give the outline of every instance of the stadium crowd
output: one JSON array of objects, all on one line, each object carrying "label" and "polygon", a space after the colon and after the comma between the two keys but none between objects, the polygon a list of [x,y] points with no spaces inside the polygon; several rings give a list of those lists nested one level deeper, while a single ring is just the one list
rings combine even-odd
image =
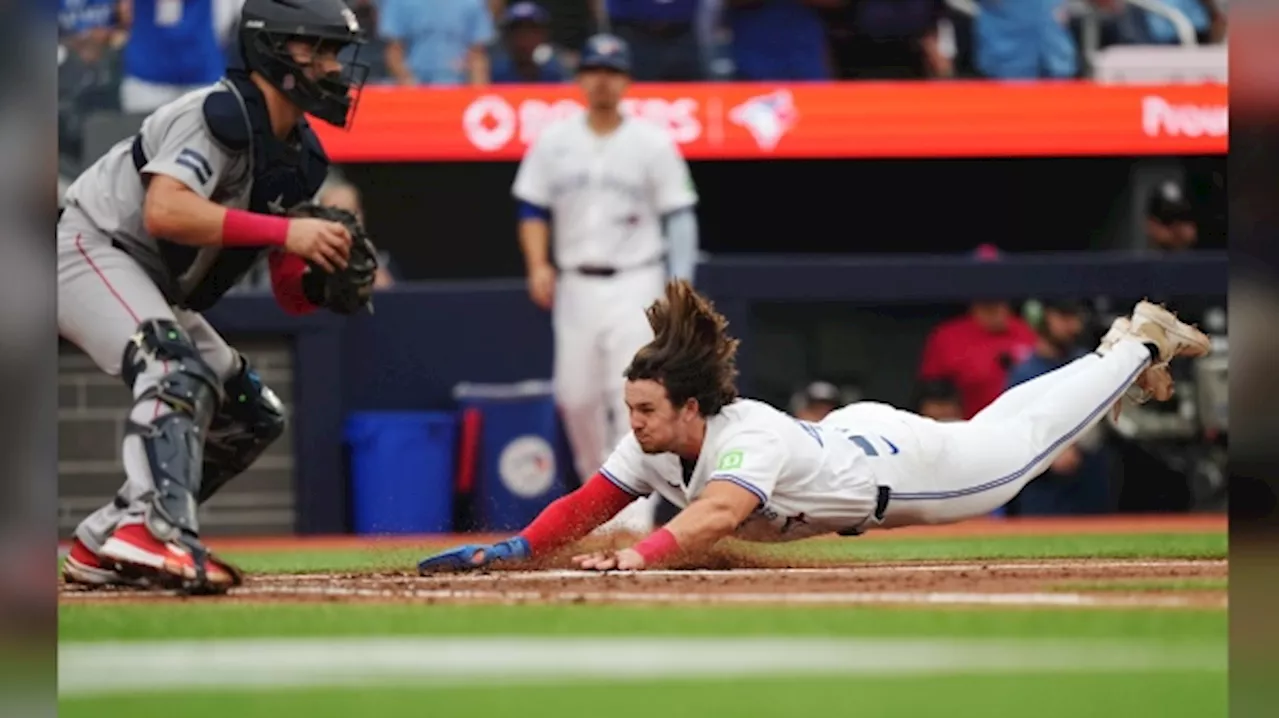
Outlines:
[{"label": "stadium crowd", "polygon": [[[575,50],[590,33],[605,28],[624,38],[633,49],[636,79],[641,81],[882,79],[968,77],[1011,79],[1076,77],[1088,73],[1087,44],[1179,44],[1179,30],[1168,14],[1181,15],[1195,31],[1197,44],[1225,41],[1225,0],[786,0],[407,0],[346,0],[372,37],[359,59],[371,67],[371,82],[410,85],[444,85],[568,81],[575,62]],[[229,49],[230,27],[243,0],[60,0],[60,58],[120,74],[119,103],[125,112],[146,112],[183,89],[217,80]],[[1085,18],[1096,21],[1096,40],[1081,35]]]}]

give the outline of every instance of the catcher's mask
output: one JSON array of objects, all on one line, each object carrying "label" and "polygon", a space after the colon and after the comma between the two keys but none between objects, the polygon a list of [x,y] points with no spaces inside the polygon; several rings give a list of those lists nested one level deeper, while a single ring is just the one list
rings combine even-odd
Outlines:
[{"label": "catcher's mask", "polygon": [[[246,0],[242,9],[239,32],[240,50],[247,69],[258,73],[306,113],[334,126],[349,129],[353,122],[360,94],[368,75],[368,66],[358,61],[358,54],[367,39],[353,11],[341,0]],[[339,70],[321,73],[312,71],[316,58],[337,57]],[[301,61],[290,44],[297,42],[309,46],[309,51]]]}]

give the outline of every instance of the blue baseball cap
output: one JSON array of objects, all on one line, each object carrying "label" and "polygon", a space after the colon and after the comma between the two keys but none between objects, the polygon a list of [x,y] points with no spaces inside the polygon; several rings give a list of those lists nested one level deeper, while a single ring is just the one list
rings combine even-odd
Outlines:
[{"label": "blue baseball cap", "polygon": [[614,35],[601,33],[591,36],[586,42],[579,63],[579,69],[607,69],[629,74],[631,68],[630,53],[627,44],[620,38]]},{"label": "blue baseball cap", "polygon": [[543,25],[549,24],[551,19],[549,13],[535,2],[523,1],[514,4],[507,8],[502,18],[501,25],[507,26],[520,22],[531,22]]}]

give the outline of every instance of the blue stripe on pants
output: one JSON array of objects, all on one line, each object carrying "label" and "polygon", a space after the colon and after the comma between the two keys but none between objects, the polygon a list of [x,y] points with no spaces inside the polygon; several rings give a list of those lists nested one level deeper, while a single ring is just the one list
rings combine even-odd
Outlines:
[{"label": "blue stripe on pants", "polygon": [[952,491],[904,493],[894,493],[890,496],[892,501],[932,500],[956,498],[984,492],[1006,485],[1024,476],[1047,457],[1064,444],[1078,435],[1105,411],[1109,409],[1148,366],[1148,362],[1144,362],[1129,375],[1127,381],[1100,406],[1094,409],[1087,418],[1037,456],[1029,463],[1013,473],[985,483]]}]

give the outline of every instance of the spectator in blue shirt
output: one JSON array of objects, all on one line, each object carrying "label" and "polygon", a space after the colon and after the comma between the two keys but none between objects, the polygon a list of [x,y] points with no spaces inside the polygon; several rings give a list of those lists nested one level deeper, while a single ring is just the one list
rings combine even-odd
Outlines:
[{"label": "spectator in blue shirt", "polygon": [[487,85],[490,81],[490,65],[486,47],[496,38],[493,19],[484,0],[383,0],[379,9],[379,33],[387,43],[386,62],[388,70],[398,83],[405,85],[425,84],[434,85]]},{"label": "spectator in blue shirt", "polygon": [[121,109],[128,113],[149,113],[191,91],[219,81],[226,67],[226,57],[215,26],[213,0],[127,0],[120,5],[127,11],[129,38],[123,53],[124,75],[120,87]]},{"label": "spectator in blue shirt", "polygon": [[702,0],[603,0],[607,17],[600,19],[602,24],[627,43],[632,53],[632,76],[637,82],[673,82],[702,80],[705,76],[696,25]]},{"label": "spectator in blue shirt", "polygon": [[987,78],[1004,80],[1077,77],[1080,70],[1077,45],[1070,31],[1067,0],[979,0],[980,11],[974,21],[975,66],[978,71]]},{"label": "spectator in blue shirt", "polygon": [[845,0],[724,0],[724,22],[732,33],[731,50],[737,79],[744,81],[824,80],[832,79],[825,28],[816,8],[830,8],[844,4]]},{"label": "spectator in blue shirt", "polygon": [[566,73],[549,41],[550,14],[535,2],[518,2],[507,9],[502,18],[502,44],[495,49],[492,59],[492,81],[497,84],[540,83],[558,83],[568,80]]},{"label": "spectator in blue shirt", "polygon": [[[1026,516],[1039,515],[1071,515],[1104,513],[1112,510],[1110,470],[1110,456],[1104,441],[1104,435],[1100,426],[1083,434],[1054,461],[1047,472],[1028,484],[1006,507],[1010,515]],[[1059,368],[1087,353],[1079,344],[1084,331],[1084,307],[1079,301],[1056,300],[1043,303],[1030,319],[1040,336],[1033,354],[1011,368],[1007,380],[1009,388]]]}]

